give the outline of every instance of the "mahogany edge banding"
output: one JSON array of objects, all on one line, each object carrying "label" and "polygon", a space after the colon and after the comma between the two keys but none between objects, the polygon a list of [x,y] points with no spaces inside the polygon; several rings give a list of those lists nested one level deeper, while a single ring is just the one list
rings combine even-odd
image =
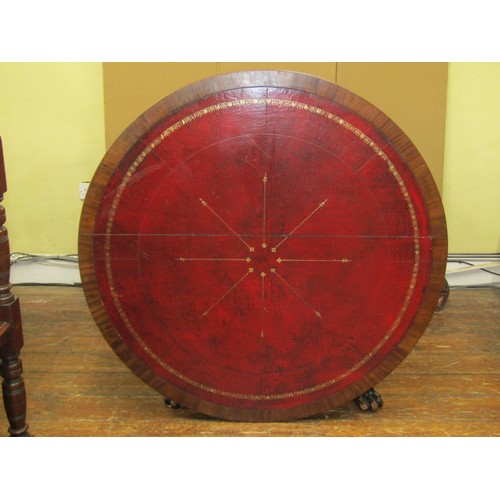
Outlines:
[{"label": "mahogany edge banding", "polygon": [[[105,155],[95,174],[86,197],[80,222],[79,243],[80,269],[85,296],[91,312],[105,339],[124,363],[145,382],[160,393],[182,403],[196,411],[227,419],[254,421],[276,421],[300,418],[322,412],[345,403],[372,387],[397,367],[419,340],[433,316],[443,284],[447,257],[447,236],[444,210],[436,184],[421,155],[407,136],[390,118],[369,102],[334,84],[305,74],[282,71],[248,71],[221,75],[196,82],[175,92],[164,98],[143,113],[121,134]],[[376,127],[400,152],[405,159],[423,195],[426,205],[431,237],[433,241],[432,251],[433,257],[429,280],[423,296],[421,306],[401,342],[383,361],[361,380],[332,396],[300,407],[283,410],[254,409],[250,410],[223,406],[201,400],[159,378],[147,369],[129,348],[121,343],[120,337],[107,316],[97,288],[93,259],[93,229],[101,198],[105,191],[109,177],[133,144],[156,123],[178,109],[196,100],[211,94],[249,86],[254,87],[283,87],[310,93],[332,100],[356,113]]]}]

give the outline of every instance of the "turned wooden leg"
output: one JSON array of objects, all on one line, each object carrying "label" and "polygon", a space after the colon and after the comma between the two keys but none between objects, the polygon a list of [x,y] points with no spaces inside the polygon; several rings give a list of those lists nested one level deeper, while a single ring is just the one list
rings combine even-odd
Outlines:
[{"label": "turned wooden leg", "polygon": [[[9,423],[9,433],[13,436],[29,436],[26,420],[26,396],[24,384],[22,377],[22,363],[19,356],[23,343],[22,325],[19,301],[11,292],[10,275],[10,250],[8,232],[4,225],[6,221],[5,208],[0,204],[0,349],[0,374],[3,378],[2,385],[3,400]],[[0,202],[3,201],[3,196],[7,189],[3,153],[2,142],[0,137]]]},{"label": "turned wooden leg", "polygon": [[30,436],[26,422],[26,396],[23,378],[22,377],[22,363],[17,353],[3,354],[1,358],[0,373],[3,379],[2,384],[2,390],[4,405],[9,423],[8,431],[12,437],[21,437]]}]

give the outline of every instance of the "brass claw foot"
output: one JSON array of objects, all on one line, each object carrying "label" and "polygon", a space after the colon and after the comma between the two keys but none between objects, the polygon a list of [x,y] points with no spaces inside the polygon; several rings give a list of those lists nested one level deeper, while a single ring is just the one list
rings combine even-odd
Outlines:
[{"label": "brass claw foot", "polygon": [[383,406],[383,401],[381,396],[373,387],[355,399],[354,401],[361,411],[376,411]]}]

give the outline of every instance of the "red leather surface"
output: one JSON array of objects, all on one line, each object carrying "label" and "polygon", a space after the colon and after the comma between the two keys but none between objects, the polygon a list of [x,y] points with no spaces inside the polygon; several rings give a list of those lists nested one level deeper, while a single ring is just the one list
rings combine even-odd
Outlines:
[{"label": "red leather surface", "polygon": [[100,207],[94,234],[95,268],[104,307],[123,340],[154,373],[193,395],[218,404],[246,408],[287,408],[323,398],[361,379],[397,346],[418,310],[428,277],[432,246],[424,202],[415,182],[398,152],[373,126],[350,111],[326,99],[293,90],[250,88],[219,93],[192,103],[155,126],[126,156],[110,181]]}]

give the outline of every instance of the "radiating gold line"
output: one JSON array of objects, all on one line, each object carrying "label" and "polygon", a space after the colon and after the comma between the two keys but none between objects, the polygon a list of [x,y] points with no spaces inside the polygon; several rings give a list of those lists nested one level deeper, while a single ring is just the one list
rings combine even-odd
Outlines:
[{"label": "radiating gold line", "polygon": [[206,201],[201,198],[199,198],[199,199],[203,206],[209,209],[217,219],[218,219],[236,236],[237,236],[240,241],[248,248],[250,252],[254,252],[254,247],[251,247],[231,226],[210,207]]},{"label": "radiating gold line", "polygon": [[259,146],[257,142],[258,141],[253,140],[254,146],[266,156],[270,159],[272,160],[272,158],[270,154]]},{"label": "radiating gold line", "polygon": [[322,319],[322,316],[320,312],[314,309],[314,307],[305,300],[288,282],[277,272],[275,268],[274,268],[270,271],[274,274],[296,295],[299,299],[311,309],[318,318]]},{"label": "radiating gold line", "polygon": [[[408,190],[395,166],[378,145],[358,128],[336,115],[316,107],[299,102],[288,100],[265,98],[258,99],[252,98],[214,104],[184,117],[166,129],[149,145],[143,151],[132,164],[121,182],[111,205],[106,226],[104,246],[105,256],[105,267],[112,299],[120,316],[134,339],[150,358],[172,375],[188,384],[210,393],[235,398],[249,400],[273,400],[296,397],[324,389],[344,379],[361,367],[376,354],[392,335],[400,323],[414,294],[416,283],[420,268],[420,239],[427,236],[419,234],[419,228],[414,207]],[[332,121],[356,136],[381,157],[388,167],[389,171],[399,184],[401,192],[406,202],[414,232],[415,260],[412,270],[412,274],[403,305],[395,321],[377,346],[353,366],[334,378],[310,387],[285,393],[266,394],[261,392],[254,394],[230,392],[206,385],[190,378],[176,370],[156,354],[145,342],[129,320],[116,287],[111,261],[111,240],[115,217],[124,191],[134,174],[148,154],[165,139],[189,123],[210,114],[232,108],[263,104],[268,106],[287,107],[294,108],[305,111]]]},{"label": "radiating gold line", "polygon": [[266,210],[267,188],[267,174],[266,172],[262,180],[263,184],[263,229],[262,234],[263,232],[263,237],[262,248],[266,248],[267,247],[266,238]]},{"label": "radiating gold line", "polygon": [[261,278],[261,334],[260,332],[261,339],[263,339],[265,334],[264,333],[264,325],[265,303],[265,280],[266,274],[267,273],[263,272],[260,274]]},{"label": "radiating gold line", "polygon": [[244,258],[200,258],[192,257],[194,258],[189,257],[185,258],[186,257],[178,257],[180,258],[175,258],[175,260],[183,262],[188,261],[236,261],[245,262],[249,263],[252,260],[248,257]]},{"label": "radiating gold line", "polygon": [[327,199],[322,202],[303,220],[282,240],[274,247],[272,248],[272,252],[276,252],[276,249],[282,244],[296,231],[311,217],[319,210],[325,206],[328,201],[328,199]]},{"label": "radiating gold line", "polygon": [[254,269],[253,268],[249,268],[245,275],[241,278],[225,293],[208,309],[202,314],[202,318],[203,317],[207,316],[210,311],[235,289],[236,289],[243,280],[251,273],[253,273]]},{"label": "radiating gold line", "polygon": [[352,260],[346,258],[338,259],[285,259],[279,258],[275,261],[279,263],[286,262],[317,262],[321,263],[336,262],[345,263],[352,262]]}]

